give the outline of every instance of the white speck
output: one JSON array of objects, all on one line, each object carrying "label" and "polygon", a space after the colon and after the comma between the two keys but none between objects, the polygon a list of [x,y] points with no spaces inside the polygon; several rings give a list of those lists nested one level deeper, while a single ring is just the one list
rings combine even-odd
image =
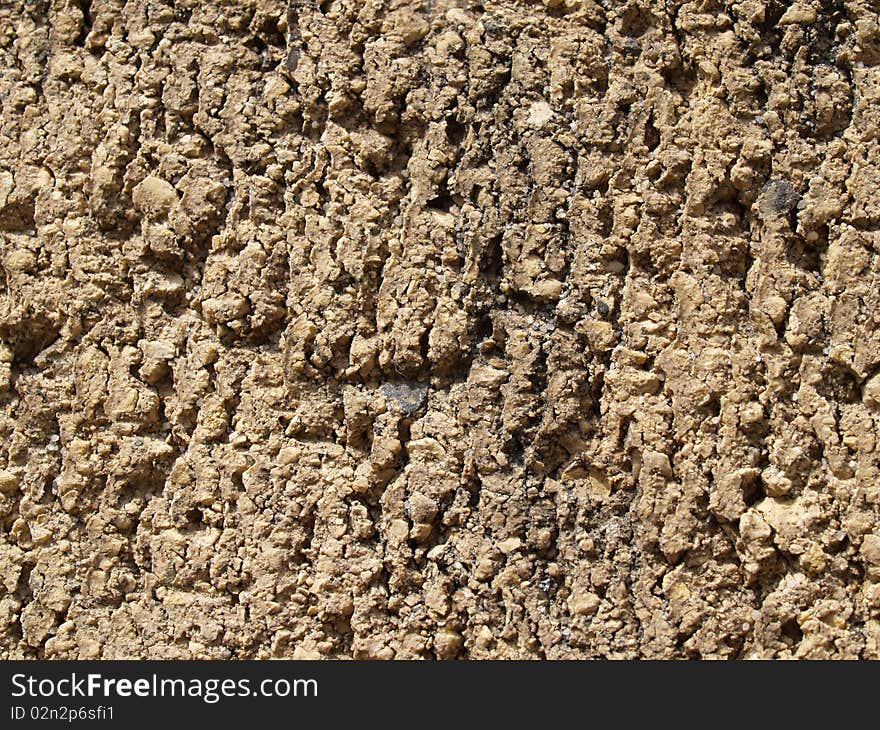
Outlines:
[{"label": "white speck", "polygon": [[553,112],[550,106],[547,102],[542,100],[534,102],[529,109],[529,115],[527,121],[530,126],[537,128],[543,127],[553,116]]}]

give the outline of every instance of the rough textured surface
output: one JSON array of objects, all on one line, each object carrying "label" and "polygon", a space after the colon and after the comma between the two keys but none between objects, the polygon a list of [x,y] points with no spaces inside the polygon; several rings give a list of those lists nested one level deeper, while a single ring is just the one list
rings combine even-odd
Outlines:
[{"label": "rough textured surface", "polygon": [[880,653],[880,196],[880,30],[873,0],[612,1],[421,0],[4,0],[0,16],[0,657],[474,657],[879,657]]}]

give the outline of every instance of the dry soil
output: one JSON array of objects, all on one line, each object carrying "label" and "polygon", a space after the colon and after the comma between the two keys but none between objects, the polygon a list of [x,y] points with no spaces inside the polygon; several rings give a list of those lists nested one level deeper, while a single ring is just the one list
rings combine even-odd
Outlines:
[{"label": "dry soil", "polygon": [[611,0],[0,0],[0,658],[493,658],[880,657],[880,31],[877,0],[725,1]]}]

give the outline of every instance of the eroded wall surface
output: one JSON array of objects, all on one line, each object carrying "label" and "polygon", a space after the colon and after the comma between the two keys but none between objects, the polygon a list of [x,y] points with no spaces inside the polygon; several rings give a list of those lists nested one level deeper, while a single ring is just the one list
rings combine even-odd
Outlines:
[{"label": "eroded wall surface", "polygon": [[464,658],[878,657],[880,601],[878,422],[880,418],[880,30],[873,0],[764,1],[422,0],[2,0],[0,15],[0,657],[211,658],[257,657]]}]

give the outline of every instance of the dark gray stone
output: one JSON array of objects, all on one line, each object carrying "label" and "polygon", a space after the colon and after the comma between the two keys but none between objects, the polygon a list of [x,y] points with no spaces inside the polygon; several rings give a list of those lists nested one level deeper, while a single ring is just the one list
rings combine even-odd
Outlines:
[{"label": "dark gray stone", "polygon": [[762,192],[766,206],[774,212],[783,215],[787,214],[796,207],[801,197],[792,184],[786,180],[782,179],[772,179],[763,186]]},{"label": "dark gray stone", "polygon": [[412,381],[395,383],[385,383],[379,388],[388,401],[400,408],[405,414],[412,414],[424,406],[427,400],[428,384]]}]

